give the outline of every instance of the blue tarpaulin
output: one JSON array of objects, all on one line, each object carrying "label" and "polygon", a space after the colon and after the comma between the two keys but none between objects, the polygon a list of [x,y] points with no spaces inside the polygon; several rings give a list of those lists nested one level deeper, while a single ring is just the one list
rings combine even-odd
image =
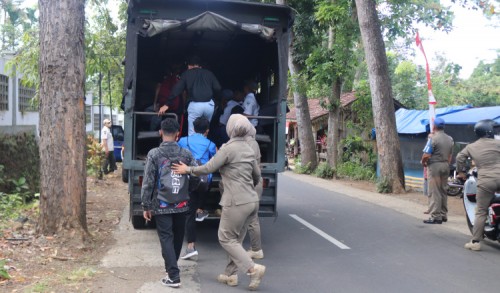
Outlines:
[{"label": "blue tarpaulin", "polygon": [[498,123],[500,123],[500,106],[495,106],[493,107],[487,107],[466,109],[462,111],[448,114],[441,116],[445,121],[445,124],[452,124],[456,125],[459,124],[472,125],[481,120],[486,119],[490,119],[494,120]]},{"label": "blue tarpaulin", "polygon": [[[417,134],[426,132],[426,127],[429,123],[429,110],[410,110],[402,108],[395,112],[396,120],[397,130],[399,134]],[[448,123],[445,117],[453,112],[458,114],[467,109],[473,108],[471,105],[465,105],[461,106],[453,106],[442,108],[436,108],[436,116],[445,119],[445,122]],[[486,117],[481,119],[487,119]]]}]

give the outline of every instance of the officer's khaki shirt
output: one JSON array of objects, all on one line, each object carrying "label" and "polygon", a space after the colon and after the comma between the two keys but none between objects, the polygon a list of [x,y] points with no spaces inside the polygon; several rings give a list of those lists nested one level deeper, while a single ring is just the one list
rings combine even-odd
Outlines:
[{"label": "officer's khaki shirt", "polygon": [[487,138],[481,138],[475,142],[468,145],[458,154],[456,159],[457,163],[457,169],[461,170],[465,163],[468,157],[472,158],[478,170],[478,184],[482,182],[487,182],[493,180],[500,180],[500,140],[498,140]]},{"label": "officer's khaki shirt", "polygon": [[451,157],[453,146],[453,139],[449,136],[442,130],[437,130],[432,136],[432,155],[428,161],[428,165],[429,164],[440,162],[448,162],[450,155]]}]

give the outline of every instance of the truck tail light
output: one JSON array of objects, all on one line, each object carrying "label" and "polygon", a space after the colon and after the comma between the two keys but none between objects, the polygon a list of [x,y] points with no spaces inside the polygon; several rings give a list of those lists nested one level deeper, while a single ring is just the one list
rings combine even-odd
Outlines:
[{"label": "truck tail light", "polygon": [[143,180],[143,176],[139,176],[138,180],[139,178],[139,186],[142,186]]}]

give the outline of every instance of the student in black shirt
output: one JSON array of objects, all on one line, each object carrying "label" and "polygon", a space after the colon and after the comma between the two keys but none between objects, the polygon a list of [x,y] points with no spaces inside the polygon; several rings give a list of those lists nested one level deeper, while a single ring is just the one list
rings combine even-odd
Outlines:
[{"label": "student in black shirt", "polygon": [[201,59],[197,56],[192,56],[188,63],[188,70],[183,73],[171,92],[166,105],[162,106],[159,110],[160,115],[166,112],[169,108],[174,98],[179,95],[185,90],[187,90],[189,107],[188,105],[188,135],[191,135],[195,133],[193,123],[198,117],[206,117],[210,122],[214,111],[214,96],[220,92],[221,87],[215,75],[210,71],[201,67]]}]

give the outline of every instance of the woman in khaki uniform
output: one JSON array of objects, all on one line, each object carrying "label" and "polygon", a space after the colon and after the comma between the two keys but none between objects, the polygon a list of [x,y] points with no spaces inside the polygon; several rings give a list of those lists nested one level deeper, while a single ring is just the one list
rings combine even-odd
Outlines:
[{"label": "woman in khaki uniform", "polygon": [[222,211],[218,233],[219,242],[228,254],[230,259],[224,274],[219,275],[218,281],[235,287],[238,283],[237,273],[239,269],[247,273],[252,278],[248,289],[256,291],[265,272],[265,266],[254,263],[248,253],[244,250],[242,243],[245,231],[250,221],[258,211],[259,197],[254,187],[259,183],[261,176],[255,153],[244,137],[254,128],[244,115],[234,114],[229,118],[226,129],[230,140],[220,148],[214,157],[203,166],[191,167],[182,163],[171,168],[176,172],[182,174],[200,175],[212,173],[219,170],[224,184],[224,189],[220,203]]}]

